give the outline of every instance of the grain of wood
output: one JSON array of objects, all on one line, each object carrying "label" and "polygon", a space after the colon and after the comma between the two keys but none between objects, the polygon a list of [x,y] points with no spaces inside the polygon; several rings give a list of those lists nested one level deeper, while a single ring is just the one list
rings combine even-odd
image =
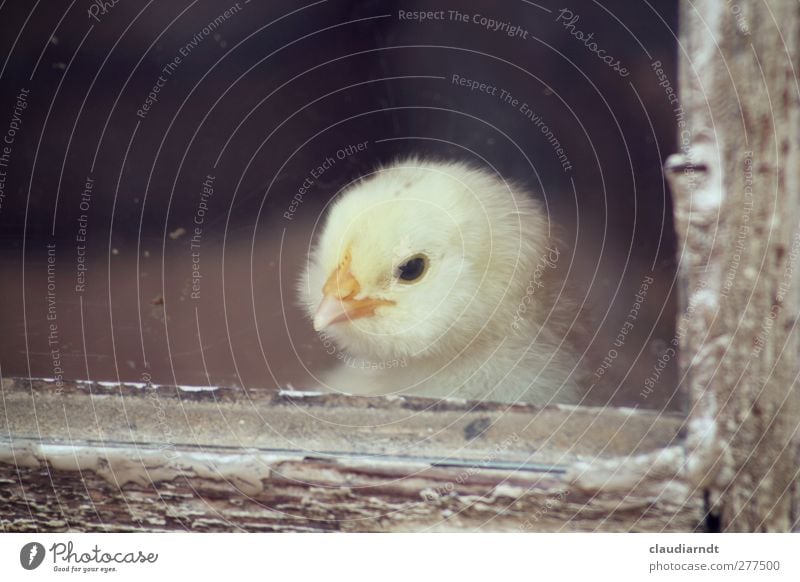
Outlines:
[{"label": "grain of wood", "polygon": [[[684,418],[678,415],[620,409],[514,406],[396,397],[361,398],[290,391],[190,390],[177,387],[66,382],[58,393],[50,381],[5,379],[0,400],[0,434],[11,435],[0,442],[0,523],[6,531],[425,531],[688,531],[702,524],[702,500],[673,474],[638,479],[647,455],[677,450]],[[602,487],[611,478],[617,487]],[[164,413],[154,412],[154,400]]]},{"label": "grain of wood", "polygon": [[666,162],[675,197],[676,225],[679,231],[681,276],[684,286],[684,316],[679,318],[678,331],[681,336],[681,367],[691,403],[687,440],[687,477],[698,489],[707,490],[725,531],[789,531],[797,523],[798,349],[797,319],[800,302],[797,255],[800,238],[800,91],[797,84],[800,67],[800,6],[795,2],[769,3],[739,0],[732,11],[730,3],[705,0],[681,3],[680,89],[683,151]]}]

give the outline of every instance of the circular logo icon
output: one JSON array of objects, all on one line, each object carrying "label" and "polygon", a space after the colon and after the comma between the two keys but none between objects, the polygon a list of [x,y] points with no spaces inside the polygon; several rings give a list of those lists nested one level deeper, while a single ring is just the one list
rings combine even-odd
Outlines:
[{"label": "circular logo icon", "polygon": [[20,562],[23,568],[27,570],[33,570],[40,566],[45,557],[45,549],[42,544],[35,542],[30,542],[23,546],[20,552]]}]

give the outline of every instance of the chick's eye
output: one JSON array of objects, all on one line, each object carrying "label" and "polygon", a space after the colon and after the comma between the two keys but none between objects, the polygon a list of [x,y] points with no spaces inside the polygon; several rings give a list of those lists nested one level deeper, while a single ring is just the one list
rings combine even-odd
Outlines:
[{"label": "chick's eye", "polygon": [[427,258],[422,255],[418,255],[411,258],[399,266],[397,276],[401,281],[410,282],[418,280],[425,273],[427,266]]}]

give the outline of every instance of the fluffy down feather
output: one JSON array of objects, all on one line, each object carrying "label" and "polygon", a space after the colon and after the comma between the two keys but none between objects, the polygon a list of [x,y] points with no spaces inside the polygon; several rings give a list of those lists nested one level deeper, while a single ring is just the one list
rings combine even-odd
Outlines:
[{"label": "fluffy down feather", "polygon": [[570,260],[563,246],[548,234],[551,226],[539,203],[525,192],[486,171],[460,163],[445,163],[410,159],[377,170],[342,193],[329,212],[317,243],[310,256],[300,282],[300,299],[318,332],[328,335],[348,356],[342,365],[325,376],[324,381],[332,389],[353,394],[405,394],[541,404],[580,401],[580,358],[570,342],[571,328],[579,311],[564,293],[561,272]]}]

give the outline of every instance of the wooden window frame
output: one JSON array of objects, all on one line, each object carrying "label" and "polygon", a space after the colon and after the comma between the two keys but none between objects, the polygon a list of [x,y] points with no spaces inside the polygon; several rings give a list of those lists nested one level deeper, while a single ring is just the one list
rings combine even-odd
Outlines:
[{"label": "wooden window frame", "polygon": [[[800,233],[800,139],[800,92],[797,87],[800,6],[789,2],[768,6],[752,0],[740,0],[734,13],[725,2],[681,2],[680,62],[681,152],[668,159],[665,169],[672,188],[679,241],[682,312],[679,317],[681,386],[690,402],[688,416],[643,410],[558,406],[541,408],[403,397],[355,397],[287,391],[215,389],[3,378],[0,403],[0,526],[5,531],[148,531],[182,529],[197,531],[411,531],[436,530],[545,531],[787,531],[797,528],[800,515],[797,376],[799,285],[791,286],[787,300],[775,303],[775,290],[793,264],[790,250]],[[732,285],[722,292],[731,262],[731,244],[746,215],[752,233]],[[760,198],[750,199],[748,170],[756,173]],[[753,349],[767,313],[772,321],[769,334]]]}]

